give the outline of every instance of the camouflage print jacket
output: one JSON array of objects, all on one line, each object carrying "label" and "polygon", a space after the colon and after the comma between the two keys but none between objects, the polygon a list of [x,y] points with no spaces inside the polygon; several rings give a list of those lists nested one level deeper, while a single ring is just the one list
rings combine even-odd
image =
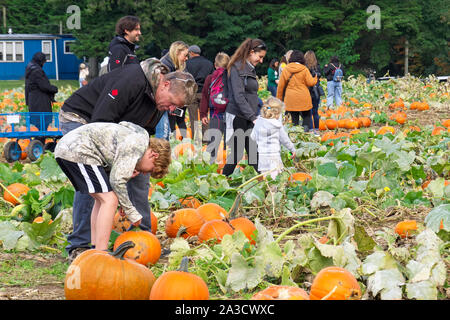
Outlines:
[{"label": "camouflage print jacket", "polygon": [[132,123],[123,121],[118,124],[112,123],[95,123],[87,124],[69,132],[60,139],[55,149],[55,157],[61,158],[72,162],[105,167],[110,171],[110,183],[119,200],[119,204],[127,215],[128,219],[133,223],[143,218],[132,204],[129,198],[126,184],[131,177],[137,163],[144,154],[148,147],[149,141],[149,135],[145,129]]}]

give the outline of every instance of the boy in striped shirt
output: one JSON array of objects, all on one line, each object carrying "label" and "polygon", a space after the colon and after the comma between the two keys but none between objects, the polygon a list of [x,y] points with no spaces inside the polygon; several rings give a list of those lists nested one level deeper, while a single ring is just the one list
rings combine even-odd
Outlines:
[{"label": "boy in striped shirt", "polygon": [[166,175],[171,161],[169,142],[162,139],[150,138],[148,132],[141,127],[130,122],[123,121],[117,124],[100,122],[87,124],[71,131],[60,139],[55,149],[55,158],[62,170],[66,174],[76,190],[82,193],[88,193],[96,200],[91,213],[91,242],[95,249],[108,250],[108,243],[113,224],[113,220],[118,204],[134,226],[139,225],[142,217],[130,201],[127,189],[127,181],[141,173],[150,173],[152,177],[159,179]]}]

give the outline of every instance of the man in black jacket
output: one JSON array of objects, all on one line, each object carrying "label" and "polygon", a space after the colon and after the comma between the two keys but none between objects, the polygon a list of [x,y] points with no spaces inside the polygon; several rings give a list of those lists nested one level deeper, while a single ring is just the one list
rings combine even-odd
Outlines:
[{"label": "man in black jacket", "polygon": [[134,43],[138,42],[141,34],[140,27],[140,21],[138,17],[132,16],[124,16],[116,23],[116,32],[117,36],[114,37],[110,43],[108,53],[109,59],[107,72],[111,71],[116,68],[129,64],[138,64],[139,62],[135,52],[139,47]]},{"label": "man in black jacket", "polygon": [[[84,124],[95,122],[113,122],[128,121],[141,126],[152,134],[164,111],[168,110],[173,111],[178,107],[191,103],[197,91],[197,86],[193,77],[189,73],[179,71],[168,73],[168,68],[157,59],[151,58],[140,63],[119,68],[97,78],[75,92],[64,102],[59,115],[61,130],[64,134]],[[94,201],[89,195],[76,192],[73,207],[73,232],[68,237],[69,244],[66,248],[69,254],[69,260],[73,260],[81,252],[90,248],[90,215]],[[151,225],[150,214],[150,207],[148,202],[149,180],[149,174],[140,174],[128,181],[127,186],[131,202],[143,217],[140,227],[144,230],[150,230]]]},{"label": "man in black jacket", "polygon": [[[192,74],[198,86],[198,92],[195,100],[193,104],[188,106],[190,125],[192,134],[192,138],[194,138],[195,130],[195,123],[200,124],[198,113],[200,102],[202,95],[203,84],[204,84],[206,77],[214,71],[214,67],[213,63],[201,55],[201,49],[197,45],[193,45],[188,48],[189,52],[189,59],[186,63],[186,71]],[[207,128],[203,125],[202,132],[203,130],[203,134]]]},{"label": "man in black jacket", "polygon": [[[52,112],[52,101],[54,101],[54,95],[58,92],[58,88],[50,83],[43,69],[46,59],[45,54],[41,52],[38,52],[34,54],[32,59],[27,66],[25,72],[25,101],[27,106],[29,106],[29,112]],[[30,115],[30,122],[37,127],[39,131],[46,131],[53,118],[52,116],[45,116],[44,124],[41,124],[41,115]],[[45,144],[45,137],[35,138]]]}]

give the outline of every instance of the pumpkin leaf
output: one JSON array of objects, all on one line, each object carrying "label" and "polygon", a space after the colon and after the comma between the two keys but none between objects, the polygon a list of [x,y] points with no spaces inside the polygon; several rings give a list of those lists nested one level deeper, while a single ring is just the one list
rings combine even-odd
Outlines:
[{"label": "pumpkin leaf", "polygon": [[291,276],[291,272],[288,266],[284,265],[281,277],[281,285],[284,285],[297,287],[298,285],[293,281]]},{"label": "pumpkin leaf", "polygon": [[367,284],[368,284],[367,289],[372,293],[374,297],[380,293],[381,300],[400,300],[402,297],[402,289],[401,287],[405,284],[405,280],[401,272],[397,269],[390,269],[386,270],[381,270],[376,272],[372,275],[368,277]]},{"label": "pumpkin leaf", "polygon": [[244,289],[253,289],[262,281],[265,274],[264,269],[264,264],[261,257],[255,257],[253,262],[246,260],[243,256],[238,253],[234,253],[231,258],[231,267],[227,276],[226,285],[230,287],[233,291],[237,292]]},{"label": "pumpkin leaf", "polygon": [[245,244],[249,242],[248,238],[245,235],[241,230],[237,230],[239,231],[232,233],[234,234],[227,234],[223,236],[221,243],[223,255],[229,259],[231,259],[231,258],[234,253],[238,253],[244,248]]},{"label": "pumpkin leaf", "polygon": [[365,252],[372,251],[376,245],[376,242],[369,236],[364,227],[360,226],[361,225],[356,225],[355,228],[355,232],[354,239],[357,244],[358,250],[361,252]]},{"label": "pumpkin leaf", "polygon": [[440,198],[444,197],[445,179],[441,177],[439,178],[434,180],[430,182],[426,189],[432,193],[433,197]]},{"label": "pumpkin leaf", "polygon": [[423,281],[411,283],[406,284],[406,288],[407,296],[410,299],[425,300],[437,300],[437,297],[438,291],[435,285],[430,281],[424,280],[426,281]]},{"label": "pumpkin leaf", "polygon": [[440,228],[441,220],[443,224],[443,229],[447,231],[450,231],[450,204],[442,204],[437,207],[431,210],[425,218],[424,222],[425,222],[426,226],[435,232],[439,232]]},{"label": "pumpkin leaf", "polygon": [[20,238],[24,235],[24,231],[19,231],[11,222],[7,221],[0,221],[0,241],[3,246],[4,250],[12,250],[17,247],[16,246],[18,242],[19,238]]},{"label": "pumpkin leaf", "polygon": [[332,219],[329,224],[327,233],[330,238],[333,238],[341,243],[345,237],[353,237],[354,233],[354,223],[355,219],[351,213],[351,208],[344,208],[334,215],[338,219]]},{"label": "pumpkin leaf", "polygon": [[315,210],[321,207],[324,207],[331,206],[332,202],[332,200],[334,197],[330,192],[326,191],[319,191],[314,194],[310,204],[312,210]]},{"label": "pumpkin leaf", "polygon": [[45,154],[41,156],[43,158],[40,161],[39,165],[41,169],[40,178],[44,181],[59,182],[63,182],[67,181],[67,177],[61,169],[58,164],[54,158],[53,154],[49,153],[45,153]]},{"label": "pumpkin leaf", "polygon": [[22,228],[29,238],[31,243],[32,248],[36,249],[43,245],[48,244],[51,240],[53,236],[61,221],[62,215],[58,215],[51,223],[51,216],[44,211],[42,216],[44,220],[40,223],[34,223],[22,222]]}]

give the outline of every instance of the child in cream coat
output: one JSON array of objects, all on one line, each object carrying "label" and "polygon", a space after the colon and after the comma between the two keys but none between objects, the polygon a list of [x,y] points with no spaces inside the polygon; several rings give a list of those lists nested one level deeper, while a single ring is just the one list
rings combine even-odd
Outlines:
[{"label": "child in cream coat", "polygon": [[257,119],[251,134],[251,138],[256,141],[259,155],[258,166],[258,171],[261,173],[269,173],[273,179],[283,170],[283,164],[281,158],[281,144],[293,153],[292,157],[295,157],[295,148],[283,126],[281,119],[284,107],[284,103],[280,100],[274,97],[269,97],[261,109],[261,114]]}]

